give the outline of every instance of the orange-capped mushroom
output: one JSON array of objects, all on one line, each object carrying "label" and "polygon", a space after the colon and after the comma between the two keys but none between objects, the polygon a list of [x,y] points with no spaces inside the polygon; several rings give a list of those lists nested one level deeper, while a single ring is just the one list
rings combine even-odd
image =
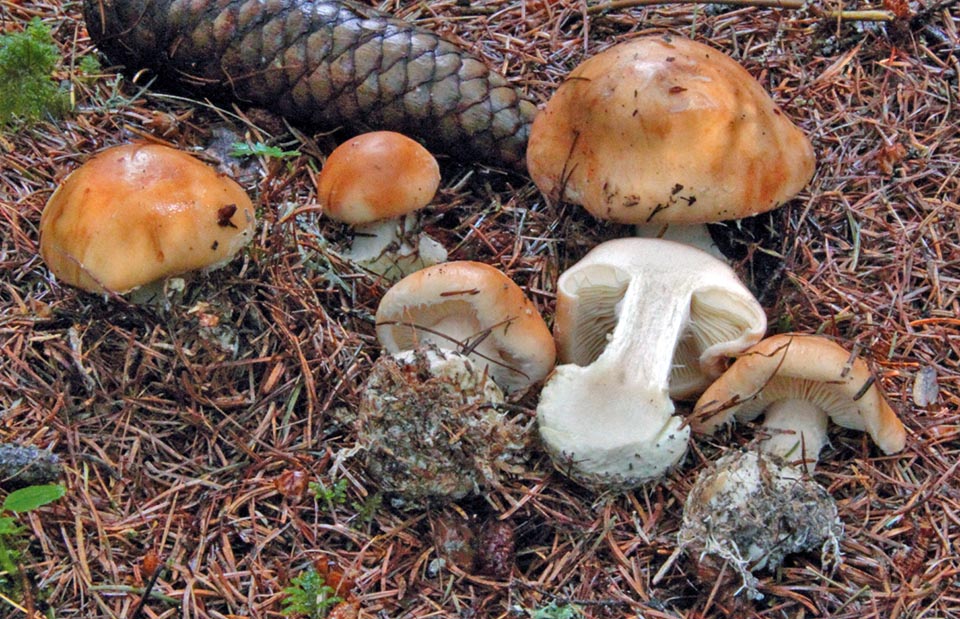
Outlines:
[{"label": "orange-capped mushroom", "polygon": [[810,141],[782,112],[758,82],[737,62],[711,47],[681,37],[643,37],[614,46],[586,60],[571,72],[533,123],[527,154],[528,169],[536,185],[548,196],[582,205],[597,218],[623,223],[690,224],[740,218],[773,209],[798,193],[813,175],[815,159]]},{"label": "orange-capped mushroom", "polygon": [[378,339],[388,352],[393,353],[432,344],[442,349],[462,350],[478,366],[487,372],[505,392],[521,390],[543,379],[554,366],[556,355],[554,339],[537,309],[514,281],[493,266],[471,261],[456,261],[426,268],[404,278],[388,290],[381,300],[376,316]]},{"label": "orange-capped mushroom", "polygon": [[854,358],[841,346],[824,337],[800,334],[780,334],[765,339],[743,352],[731,366],[700,396],[690,421],[694,432],[712,434],[721,426],[734,420],[750,421],[764,413],[764,427],[771,435],[760,444],[763,450],[788,460],[805,459],[808,469],[812,469],[826,440],[828,418],[843,427],[867,432],[885,454],[900,452],[905,446],[906,432],[903,424],[880,392],[868,367],[862,359]]},{"label": "orange-capped mushroom", "polygon": [[51,272],[63,283],[93,292],[109,291],[123,293],[169,277],[200,269],[217,267],[231,260],[238,251],[252,240],[255,224],[254,208],[247,194],[237,183],[185,152],[156,144],[128,144],[110,148],[97,154],[68,176],[56,190],[44,208],[40,223],[40,253]]},{"label": "orange-capped mushroom", "polygon": [[429,204],[436,194],[441,179],[438,163],[431,153],[419,143],[399,133],[388,131],[377,131],[359,135],[338,146],[329,156],[317,179],[317,193],[325,213],[333,219],[354,226],[354,238],[350,249],[342,255],[370,271],[390,279],[396,279],[420,268],[445,261],[447,252],[438,242],[419,232],[416,212]]}]

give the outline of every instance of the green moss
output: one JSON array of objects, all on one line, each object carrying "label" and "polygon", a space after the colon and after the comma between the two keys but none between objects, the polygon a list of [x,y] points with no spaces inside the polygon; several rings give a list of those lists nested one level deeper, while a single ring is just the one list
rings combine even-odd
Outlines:
[{"label": "green moss", "polygon": [[81,75],[86,78],[91,78],[96,76],[102,69],[101,63],[95,55],[84,55],[78,64],[78,68]]},{"label": "green moss", "polygon": [[52,73],[59,61],[59,53],[48,27],[35,17],[22,32],[0,35],[0,92],[4,93],[0,100],[0,129],[15,121],[35,121],[47,115],[58,115],[68,108],[68,96],[52,78]]}]

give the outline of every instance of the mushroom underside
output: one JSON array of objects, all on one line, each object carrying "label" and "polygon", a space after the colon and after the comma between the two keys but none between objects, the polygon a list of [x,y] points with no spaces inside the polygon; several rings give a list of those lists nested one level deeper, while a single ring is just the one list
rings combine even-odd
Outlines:
[{"label": "mushroom underside", "polygon": [[496,381],[505,376],[515,380],[523,374],[524,362],[501,345],[499,332],[504,330],[504,324],[484,325],[471,304],[462,300],[450,300],[445,302],[411,306],[403,314],[417,318],[400,318],[390,324],[385,322],[377,327],[389,329],[390,344],[388,348],[392,350],[405,350],[430,344],[442,349],[458,351],[465,354],[481,367],[487,366]]},{"label": "mushroom underside", "polygon": [[708,414],[713,410],[720,410],[725,406],[733,408],[732,415],[740,422],[750,422],[757,418],[774,403],[786,400],[800,400],[809,402],[823,411],[827,411],[832,422],[847,429],[862,431],[866,430],[866,423],[855,401],[848,397],[834,385],[828,382],[800,379],[788,376],[775,375],[765,379],[756,393],[745,393],[738,396],[738,401],[725,403],[717,402],[704,409],[704,414]]},{"label": "mushroom underside", "polygon": [[[751,315],[746,303],[719,289],[705,288],[691,294],[688,316],[674,351],[669,383],[671,397],[677,399],[694,399],[723,370],[719,362],[720,353],[732,351],[743,345],[736,344],[752,327],[747,317]],[[570,344],[563,352],[563,361],[586,366],[596,361],[604,351],[621,316],[622,302],[629,284],[629,275],[609,265],[593,265],[583,270],[581,284],[576,293],[578,306],[584,308],[576,313],[574,323],[568,330],[578,335],[568,337]],[[718,342],[731,342],[727,350],[719,350]]]}]

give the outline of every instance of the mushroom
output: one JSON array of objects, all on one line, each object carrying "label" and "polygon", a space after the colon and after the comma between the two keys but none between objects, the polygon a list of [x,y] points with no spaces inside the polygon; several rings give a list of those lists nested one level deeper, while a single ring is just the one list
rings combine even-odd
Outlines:
[{"label": "mushroom", "polygon": [[543,388],[537,412],[540,434],[558,469],[586,485],[629,487],[659,478],[680,460],[687,448],[689,429],[675,412],[673,400],[695,397],[723,370],[726,357],[749,347],[761,338],[767,325],[762,308],[727,265],[696,248],[665,240],[629,238],[603,242],[560,277],[554,330],[561,362]]},{"label": "mushroom", "polygon": [[696,433],[711,434],[734,419],[745,423],[764,413],[763,428],[767,437],[761,441],[761,450],[789,461],[801,460],[811,472],[826,441],[827,418],[842,427],[867,432],[885,454],[900,452],[905,446],[905,428],[880,392],[864,360],[854,358],[841,346],[824,337],[798,334],[780,334],[768,338],[743,353],[731,366],[700,398],[691,417],[691,426]]},{"label": "mushroom", "polygon": [[765,414],[757,451],[734,451],[701,472],[686,501],[679,542],[701,562],[712,562],[714,556],[732,565],[742,577],[749,596],[758,597],[753,570],[777,568],[787,555],[820,547],[824,564],[837,560],[841,527],[833,498],[809,477],[827,440],[828,417],[843,427],[866,431],[884,452],[890,454],[903,450],[906,430],[879,391],[865,363],[824,337],[783,333],[766,339],[742,353],[724,374],[702,394],[690,419],[695,432],[710,434],[730,420],[750,421]]},{"label": "mushroom", "polygon": [[536,308],[515,282],[492,266],[470,261],[456,261],[426,268],[409,275],[390,288],[383,297],[376,313],[377,337],[390,354],[430,344],[463,352],[507,393],[522,390],[543,379],[553,367],[555,360],[555,345],[549,330]]},{"label": "mushroom", "polygon": [[[793,197],[804,187],[814,173],[815,157],[810,141],[782,112],[759,83],[736,61],[709,46],[675,36],[648,36],[615,45],[581,63],[569,75],[533,122],[527,153],[528,170],[540,190],[550,198],[580,204],[599,219],[638,225],[640,236],[658,236],[666,229],[666,238],[700,238],[700,249],[715,251],[704,223],[745,217],[773,209]],[[690,224],[699,224],[697,232],[672,231]]]},{"label": "mushroom", "polygon": [[405,509],[422,508],[428,504],[460,499],[487,486],[497,486],[500,472],[524,456],[527,428],[512,418],[499,406],[504,400],[503,393],[485,372],[465,355],[452,350],[442,350],[430,344],[419,348],[381,357],[375,364],[364,386],[356,422],[359,446],[363,447],[366,469],[386,491],[394,495],[394,506]]},{"label": "mushroom", "polygon": [[342,255],[369,271],[393,280],[418,269],[445,261],[448,253],[437,241],[425,235],[418,235],[419,228],[415,212],[429,204],[437,192],[440,180],[439,166],[432,154],[419,143],[399,133],[388,131],[378,131],[359,135],[338,146],[328,157],[317,179],[317,193],[327,215],[333,219],[353,226],[354,236],[351,248]]},{"label": "mushroom", "polygon": [[190,271],[216,268],[230,261],[239,250],[252,240],[255,224],[254,208],[245,191],[235,182],[188,154],[169,147],[153,144],[128,144],[110,148],[99,153],[69,175],[56,190],[45,206],[40,220],[40,253],[51,272],[64,283],[92,292],[124,293]]}]

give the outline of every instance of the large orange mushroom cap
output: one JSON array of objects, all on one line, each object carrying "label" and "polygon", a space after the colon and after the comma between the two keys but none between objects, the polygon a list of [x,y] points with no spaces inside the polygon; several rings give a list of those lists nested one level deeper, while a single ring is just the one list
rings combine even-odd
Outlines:
[{"label": "large orange mushroom cap", "polygon": [[40,252],[45,263],[61,282],[92,292],[109,291],[123,293],[158,280],[199,269],[216,267],[228,261],[253,238],[256,214],[249,197],[237,183],[187,153],[161,145],[147,144],[129,144],[110,148],[96,155],[68,176],[50,198],[42,213],[40,225]]},{"label": "large orange mushroom cap", "polygon": [[611,47],[573,69],[532,125],[527,155],[528,170],[541,191],[552,198],[581,204],[597,218],[624,223],[699,223],[740,218],[773,209],[797,194],[813,175],[815,159],[810,141],[781,111],[760,84],[734,60],[710,47],[681,37],[644,37]]}]

